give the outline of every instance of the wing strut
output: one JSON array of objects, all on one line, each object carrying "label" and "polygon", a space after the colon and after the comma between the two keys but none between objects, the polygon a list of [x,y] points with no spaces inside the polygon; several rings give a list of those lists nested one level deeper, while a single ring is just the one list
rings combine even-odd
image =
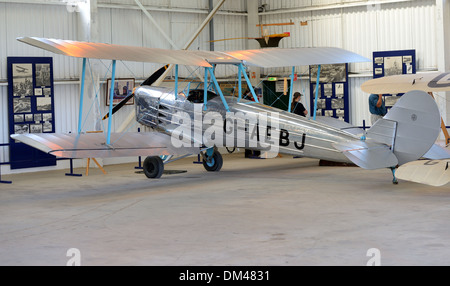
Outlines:
[{"label": "wing strut", "polygon": [[242,97],[242,71],[240,67],[238,69],[238,101],[239,103]]},{"label": "wing strut", "polygon": [[295,66],[292,67],[292,72],[290,78],[291,78],[290,89],[289,103],[288,107],[288,111],[290,114],[291,110],[291,107],[293,99],[293,84],[294,80]]},{"label": "wing strut", "polygon": [[259,103],[259,101],[257,97],[253,87],[244,69],[242,62],[238,65],[240,71],[241,71],[244,76],[244,77],[251,92],[253,96],[255,102],[258,103]]},{"label": "wing strut", "polygon": [[84,93],[85,78],[86,68],[86,64],[87,58],[83,58],[82,75],[81,84],[80,99],[79,116],[78,131],[79,135],[81,133],[82,123],[82,117]]},{"label": "wing strut", "polygon": [[175,93],[174,91],[175,95],[175,100],[179,99],[178,98],[178,72],[179,74],[178,70],[179,72],[178,64],[176,64],[175,67]]},{"label": "wing strut", "polygon": [[110,99],[109,112],[108,125],[107,140],[106,144],[109,145],[110,145],[111,131],[112,115],[113,103],[114,94],[115,78],[116,60],[113,60],[112,63],[112,78],[111,82]]},{"label": "wing strut", "polygon": [[208,83],[208,69],[207,67],[203,68],[205,69],[204,84],[204,109],[206,112],[207,108],[207,99]]},{"label": "wing strut", "polygon": [[[229,112],[229,107],[225,99],[220,87],[214,74],[214,71],[212,67],[210,68],[208,67],[204,69],[207,71],[205,74],[205,81],[206,83],[207,74],[208,71],[215,86],[217,91],[219,94],[226,110]],[[207,101],[204,101],[205,109],[206,107]]]},{"label": "wing strut", "polygon": [[315,98],[314,107],[313,120],[316,120],[317,102],[318,100],[318,93],[320,84],[319,81],[320,79],[321,65],[318,65],[317,78],[316,83]]}]

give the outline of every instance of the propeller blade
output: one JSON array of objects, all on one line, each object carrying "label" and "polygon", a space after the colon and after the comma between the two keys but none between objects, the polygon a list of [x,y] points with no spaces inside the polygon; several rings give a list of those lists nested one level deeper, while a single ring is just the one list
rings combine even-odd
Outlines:
[{"label": "propeller blade", "polygon": [[[113,107],[112,111],[112,115],[113,114],[119,110],[122,107],[134,96],[134,92],[128,95],[117,104]],[[109,117],[109,113],[108,113],[101,119],[103,120],[107,119]]]},{"label": "propeller blade", "polygon": [[[158,78],[162,76],[169,66],[169,64],[167,64],[155,72],[140,85],[143,86],[149,86],[153,84]],[[133,93],[132,93],[127,96],[121,101],[113,107],[112,112],[113,115],[116,112],[126,104],[134,95],[134,90]],[[103,120],[107,119],[109,117],[109,113],[108,113],[101,119]]]},{"label": "propeller blade", "polygon": [[158,78],[162,76],[164,72],[168,69],[169,65],[168,63],[167,65],[166,65],[159,69],[155,72],[140,85],[143,86],[149,86],[153,84]]}]

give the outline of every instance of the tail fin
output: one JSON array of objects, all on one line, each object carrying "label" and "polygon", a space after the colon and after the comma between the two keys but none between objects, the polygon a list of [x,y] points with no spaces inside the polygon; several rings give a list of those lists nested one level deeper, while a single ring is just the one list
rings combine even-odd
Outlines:
[{"label": "tail fin", "polygon": [[403,95],[385,117],[377,121],[367,132],[365,141],[356,140],[347,142],[334,143],[333,146],[342,152],[346,157],[359,166],[366,169],[374,169],[392,167],[416,160],[423,156],[433,145],[440,131],[440,117],[438,108],[433,98],[426,93],[421,91],[412,91]]},{"label": "tail fin", "polygon": [[390,146],[398,160],[399,165],[419,159],[432,147],[438,136],[440,131],[440,115],[439,110],[433,98],[425,92],[421,91],[410,91],[402,96],[394,106],[383,119],[378,120],[367,132],[367,138]]}]

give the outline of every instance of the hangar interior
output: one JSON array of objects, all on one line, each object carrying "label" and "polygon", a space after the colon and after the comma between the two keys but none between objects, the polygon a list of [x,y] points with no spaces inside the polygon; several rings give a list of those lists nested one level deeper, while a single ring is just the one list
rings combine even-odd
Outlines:
[{"label": "hangar interior", "polygon": [[[84,264],[104,265],[364,265],[370,257],[368,248],[382,249],[383,263],[395,265],[448,264],[449,226],[442,218],[448,217],[449,186],[432,189],[424,185],[405,183],[393,191],[387,170],[378,170],[370,174],[358,168],[344,169],[329,167],[319,168],[317,160],[280,158],[271,163],[266,160],[246,160],[237,153],[226,156],[233,162],[222,177],[214,177],[192,164],[191,158],[181,160],[175,168],[188,170],[188,176],[174,176],[152,183],[142,177],[136,180],[133,168],[137,161],[136,157],[97,159],[110,175],[105,176],[98,172],[79,178],[65,178],[63,172],[71,167],[68,160],[57,161],[57,166],[11,169],[9,164],[0,164],[0,174],[13,181],[11,185],[1,184],[4,236],[0,250],[0,265],[64,265],[70,255],[62,252],[73,247],[82,249]],[[334,47],[346,49],[372,60],[374,52],[385,51],[415,50],[415,68],[417,74],[450,71],[450,1],[442,0],[288,0],[191,0],[0,0],[0,163],[10,162],[10,142],[7,57],[49,57],[53,58],[54,133],[77,133],[79,119],[82,60],[52,53],[21,43],[15,39],[24,36],[83,41],[154,48],[226,51],[261,48],[255,38],[270,34],[290,33],[279,42],[279,48]],[[107,87],[111,69],[111,61],[90,60],[86,77],[83,132],[105,131],[100,118],[108,112]],[[373,61],[348,64],[348,122],[356,126],[371,125],[367,94],[360,87],[374,76]],[[162,64],[117,61],[115,78],[132,79],[137,87]],[[310,66],[297,66],[293,90],[304,94],[303,103],[309,111],[313,105]],[[126,105],[112,117],[112,132],[149,130],[129,117],[135,106]],[[256,87],[273,77],[281,87],[291,74],[291,67],[258,69],[249,67]],[[444,91],[434,94],[445,125],[450,125],[450,96]],[[236,86],[236,68],[220,66],[215,71],[220,83]],[[181,88],[185,88],[188,80],[196,78],[196,69],[180,66]],[[160,85],[173,87],[175,74],[172,70]],[[73,160],[73,168],[86,168],[86,159]],[[33,194],[37,184],[43,187],[43,193]],[[218,7],[210,23],[204,21]],[[130,184],[122,186],[123,180],[131,180]],[[93,235],[80,239],[87,231]],[[295,193],[300,183],[303,192]],[[138,214],[147,213],[148,221]],[[151,195],[143,193],[151,187]],[[129,238],[129,245],[120,244]]]},{"label": "hangar interior", "polygon": [[[417,73],[448,70],[450,61],[446,52],[449,46],[448,3],[444,1],[423,0],[413,1],[247,1],[227,0],[221,5],[212,22],[207,24],[199,34],[198,31],[208,14],[221,1],[118,1],[16,1],[0,1],[3,15],[0,31],[1,44],[0,97],[2,107],[0,133],[0,143],[9,143],[8,116],[8,90],[6,58],[11,56],[30,57],[53,57],[55,132],[60,133],[77,132],[80,100],[81,59],[54,54],[19,42],[15,38],[27,36],[86,41],[157,48],[180,49],[190,42],[189,49],[225,51],[259,48],[258,41],[248,38],[260,37],[262,33],[275,34],[289,32],[290,36],[282,39],[279,44],[280,48],[303,47],[340,47],[371,59],[373,51],[383,51],[415,49]],[[85,102],[86,110],[93,109],[86,117],[83,131],[103,130],[97,119],[109,110],[105,103],[106,81],[112,75],[107,73],[111,65],[109,61],[91,60],[85,88],[91,92]],[[358,126],[369,120],[368,94],[361,91],[360,85],[373,77],[373,62],[348,64],[349,123]],[[137,86],[158,68],[160,64],[129,62],[117,62],[116,78],[134,78]],[[292,88],[304,94],[303,102],[306,107],[311,107],[309,69],[308,65],[295,68],[298,79]],[[128,118],[133,106],[129,105],[113,116],[112,130],[137,130],[140,126]],[[250,71],[260,72],[259,79],[254,81],[256,86],[269,77],[288,78],[292,70],[288,67]],[[216,73],[220,81],[235,84],[237,70],[229,67],[218,67]],[[437,100],[442,117],[448,126],[449,105],[444,93],[438,93]],[[1,146],[0,151],[0,162],[9,162],[9,146]],[[36,171],[32,168],[11,171],[8,165],[1,165],[2,174]],[[105,165],[132,161],[136,158],[103,159]],[[193,70],[180,66],[180,77],[192,78]],[[58,168],[65,169],[69,167],[68,161],[58,161]],[[75,166],[84,166],[85,160],[74,161]],[[100,91],[97,101],[94,97],[95,91]],[[211,39],[217,40],[230,39],[210,43]],[[173,72],[166,79],[173,79]],[[137,3],[145,7],[145,13]],[[293,25],[278,25],[289,22]],[[166,86],[174,82],[165,81]],[[268,26],[257,27],[258,23]]]}]

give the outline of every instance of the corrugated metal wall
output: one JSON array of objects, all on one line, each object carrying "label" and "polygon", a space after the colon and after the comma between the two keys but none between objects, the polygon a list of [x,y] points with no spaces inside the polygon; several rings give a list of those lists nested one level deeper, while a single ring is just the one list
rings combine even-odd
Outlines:
[{"label": "corrugated metal wall", "polygon": [[[291,20],[296,24],[292,26],[272,26],[267,28],[270,33],[291,32],[291,37],[281,40],[281,47],[309,47],[330,46],[339,47],[353,51],[371,59],[373,51],[408,49],[416,49],[419,69],[437,69],[436,59],[435,34],[435,0],[419,0],[414,1],[385,4],[372,8],[368,6],[363,6],[335,9],[313,10],[304,12],[271,14],[262,17],[262,22],[266,24],[287,22]],[[271,9],[302,7],[311,1],[262,1],[267,3]],[[357,72],[371,71],[371,63],[352,65],[352,71]],[[327,4],[339,3],[342,1],[322,1]],[[314,1],[315,7],[320,6]]]},{"label": "corrugated metal wall", "polygon": [[[350,2],[361,3],[361,1],[315,0],[292,0],[288,1],[262,0],[259,3],[266,4],[269,12],[280,9],[304,9],[296,12],[280,10],[275,14],[263,14],[260,18],[262,23],[275,23],[292,21],[296,24],[292,26],[268,26],[269,33],[291,32],[291,37],[281,40],[281,47],[338,46],[372,58],[372,51],[407,49],[416,49],[419,70],[431,70],[437,68],[436,42],[436,25],[435,0],[422,0],[367,6],[346,7]],[[6,56],[52,56],[54,60],[54,73],[57,84],[55,88],[55,119],[57,132],[67,132],[77,130],[79,91],[78,83],[62,83],[61,80],[78,79],[80,72],[80,60],[48,53],[16,41],[17,36],[39,36],[66,39],[79,39],[79,14],[69,13],[64,5],[5,3],[1,1],[0,6],[0,81],[6,81]],[[134,0],[98,0],[98,37],[101,42],[163,48],[171,48],[170,44],[137,7]],[[209,0],[186,1],[182,0],[141,0],[142,4],[157,8],[173,8],[175,12],[150,10],[151,14],[167,35],[181,48],[188,40],[206,16]],[[246,1],[238,0],[227,0],[214,20],[216,39],[255,36],[259,35],[247,35],[247,20],[245,15]],[[363,82],[371,78],[371,63],[351,64],[350,72],[360,74],[351,76],[349,82],[351,109],[351,123],[362,126],[362,120],[368,118],[367,95],[360,91],[360,87]],[[117,77],[146,78],[161,65],[126,62],[117,64]],[[8,142],[7,103],[7,88],[3,84],[0,88],[0,143]],[[234,50],[246,48],[246,40],[233,40],[214,43],[216,50]],[[103,83],[110,75],[105,75],[110,62],[91,61],[96,79]],[[207,27],[194,42],[190,49],[209,49],[209,35]],[[127,105],[123,112],[114,117],[114,126],[118,127],[133,107]],[[106,112],[104,83],[99,94],[100,113]],[[309,81],[304,79],[296,83],[297,88],[309,95]],[[236,69],[224,67],[218,70],[219,76],[228,77],[236,73]],[[281,74],[290,74],[290,68],[263,71],[264,73]],[[0,161],[8,160],[8,148],[0,148]],[[300,66],[296,71],[307,76],[308,69]],[[182,67],[180,71],[181,76],[187,76],[192,72]],[[334,8],[330,6],[320,6],[340,4],[342,8]],[[186,9],[187,13],[181,13],[179,9]]]},{"label": "corrugated metal wall", "polygon": [[[351,2],[362,2],[360,1],[316,1],[302,0],[282,1],[262,0],[269,10],[261,19],[264,24],[275,23],[281,23],[293,21],[296,25],[288,26],[271,26],[266,29],[271,33],[291,32],[291,37],[282,40],[280,46],[285,48],[290,47],[312,47],[329,46],[340,47],[357,53],[371,59],[373,51],[412,49],[416,50],[418,70],[437,70],[436,34],[435,7],[435,0],[422,0],[384,4],[373,6],[364,5],[345,7]],[[364,119],[368,120],[369,116],[367,99],[368,95],[361,91],[360,87],[362,83],[372,78],[372,62],[350,64],[349,90],[351,106],[351,112],[350,116],[352,124],[361,126]],[[264,70],[265,74],[273,73],[288,74],[290,69],[285,68],[273,70]],[[303,67],[296,70],[302,74],[308,74],[307,68]],[[294,8],[305,8],[298,12],[288,12]],[[341,4],[340,8],[330,8],[334,4]]]}]

